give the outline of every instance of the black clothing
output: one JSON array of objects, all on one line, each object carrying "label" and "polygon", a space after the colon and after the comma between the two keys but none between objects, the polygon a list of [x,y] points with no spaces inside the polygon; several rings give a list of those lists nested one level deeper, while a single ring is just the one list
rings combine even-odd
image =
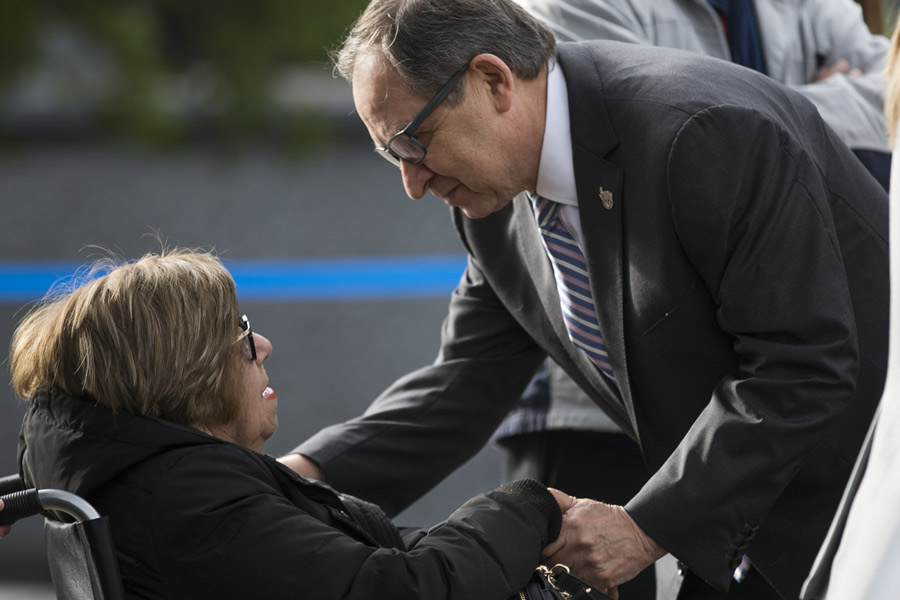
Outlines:
[{"label": "black clothing", "polygon": [[533,481],[517,481],[468,501],[444,522],[427,531],[409,535],[406,542],[379,508],[296,475],[271,457],[162,419],[113,413],[88,401],[41,389],[36,393],[25,416],[19,442],[19,468],[28,486],[60,488],[79,494],[109,517],[127,596],[147,598],[220,598],[412,599],[505,600],[523,585],[539,561],[541,549],[558,535],[561,519],[556,503],[544,487]]}]

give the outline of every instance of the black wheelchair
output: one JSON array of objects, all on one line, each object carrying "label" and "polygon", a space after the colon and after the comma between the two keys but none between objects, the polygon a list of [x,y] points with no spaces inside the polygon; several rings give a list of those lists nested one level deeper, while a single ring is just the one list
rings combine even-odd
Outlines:
[{"label": "black wheelchair", "polygon": [[53,489],[25,489],[19,476],[16,474],[0,478],[0,494],[6,506],[0,513],[0,524],[12,524],[19,520],[40,514],[44,515],[44,527],[50,571],[56,596],[61,600],[122,600],[124,594],[108,518],[100,515],[89,503],[79,496],[66,491]]}]

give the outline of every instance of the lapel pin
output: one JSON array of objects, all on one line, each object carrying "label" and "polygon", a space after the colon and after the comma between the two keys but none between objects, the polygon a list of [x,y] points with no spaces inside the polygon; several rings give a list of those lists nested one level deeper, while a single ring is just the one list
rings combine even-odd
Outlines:
[{"label": "lapel pin", "polygon": [[605,209],[610,210],[613,208],[613,193],[605,189],[601,186],[599,189],[599,197]]}]

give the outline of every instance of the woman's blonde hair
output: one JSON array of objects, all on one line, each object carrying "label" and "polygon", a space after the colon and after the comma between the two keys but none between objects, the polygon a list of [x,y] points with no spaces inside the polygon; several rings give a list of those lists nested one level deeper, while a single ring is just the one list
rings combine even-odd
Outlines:
[{"label": "woman's blonde hair", "polygon": [[[886,92],[885,99],[885,116],[890,135],[891,145],[893,146],[897,133],[898,121],[900,117],[900,27],[895,26],[885,65]],[[900,25],[900,19],[897,24]]]},{"label": "woman's blonde hair", "polygon": [[87,274],[87,282],[68,291],[51,293],[22,320],[12,338],[10,360],[12,383],[16,394],[27,401],[40,386],[49,386],[73,396],[84,397],[116,411],[155,416],[186,425],[218,425],[231,423],[239,414],[239,347],[234,344],[240,322],[234,281],[216,257],[207,252],[183,249],[175,249],[147,255],[130,263],[107,258],[95,262]]}]

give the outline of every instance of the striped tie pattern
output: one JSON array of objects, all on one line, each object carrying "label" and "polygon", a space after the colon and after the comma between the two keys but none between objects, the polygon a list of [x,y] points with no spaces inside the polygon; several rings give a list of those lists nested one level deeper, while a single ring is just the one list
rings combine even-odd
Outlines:
[{"label": "striped tie pattern", "polygon": [[540,234],[554,270],[563,317],[570,338],[574,344],[585,352],[590,360],[605,374],[615,381],[615,376],[610,363],[606,347],[597,319],[584,256],[576,241],[557,215],[559,203],[538,196],[533,196],[533,206],[536,220]]}]

